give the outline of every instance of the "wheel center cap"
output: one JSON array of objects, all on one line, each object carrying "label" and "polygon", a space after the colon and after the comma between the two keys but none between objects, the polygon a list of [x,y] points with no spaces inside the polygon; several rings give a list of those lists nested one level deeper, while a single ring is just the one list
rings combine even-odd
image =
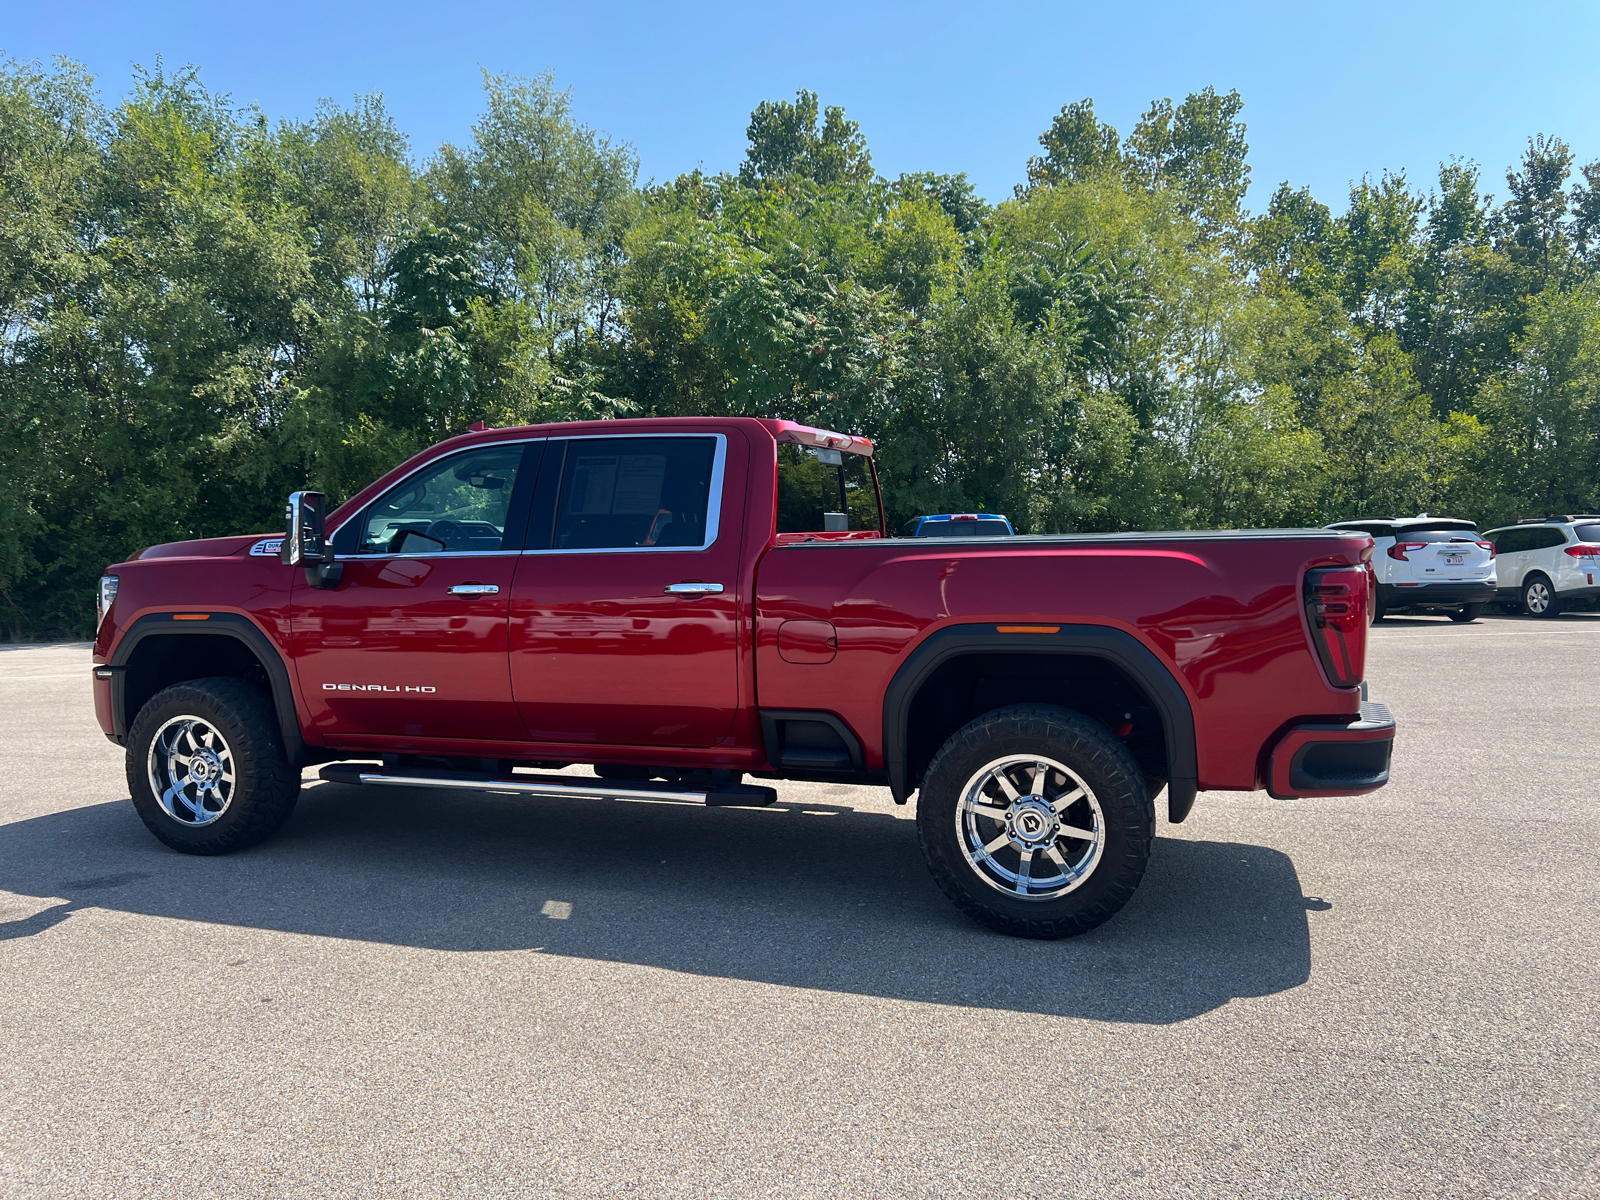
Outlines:
[{"label": "wheel center cap", "polygon": [[1013,805],[1007,816],[1008,830],[1017,841],[1029,847],[1053,842],[1058,825],[1054,812],[1042,798],[1029,796],[1023,798]]},{"label": "wheel center cap", "polygon": [[197,783],[204,783],[208,782],[220,774],[220,764],[211,752],[207,751],[195,756],[190,762],[190,775]]}]

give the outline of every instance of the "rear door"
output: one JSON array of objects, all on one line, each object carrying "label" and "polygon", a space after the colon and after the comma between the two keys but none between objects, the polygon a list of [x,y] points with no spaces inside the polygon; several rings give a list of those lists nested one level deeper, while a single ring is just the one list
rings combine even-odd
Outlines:
[{"label": "rear door", "polygon": [[528,546],[517,568],[511,608],[510,675],[515,701],[529,737],[536,741],[697,748],[713,746],[730,731],[738,706],[741,520],[748,465],[748,444],[739,434],[709,433],[578,437],[550,443],[533,507]]},{"label": "rear door", "polygon": [[1559,526],[1540,526],[1534,530],[1534,548],[1530,555],[1530,567],[1546,575],[1559,591],[1574,586],[1571,568],[1575,561],[1572,557],[1565,554],[1564,549],[1569,540],[1565,529]]}]

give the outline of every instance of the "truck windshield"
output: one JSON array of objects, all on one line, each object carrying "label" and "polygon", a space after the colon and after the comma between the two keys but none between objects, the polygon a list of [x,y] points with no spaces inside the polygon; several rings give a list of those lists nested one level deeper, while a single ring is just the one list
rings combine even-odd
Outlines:
[{"label": "truck windshield", "polygon": [[870,462],[866,456],[782,443],[778,444],[778,533],[812,533],[879,530],[879,515]]}]

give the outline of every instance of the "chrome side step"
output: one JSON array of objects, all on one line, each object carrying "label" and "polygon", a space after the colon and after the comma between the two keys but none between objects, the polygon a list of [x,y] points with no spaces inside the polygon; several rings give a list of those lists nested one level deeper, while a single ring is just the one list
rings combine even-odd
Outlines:
[{"label": "chrome side step", "polygon": [[584,777],[523,775],[497,776],[415,770],[394,773],[368,763],[337,763],[322,767],[318,775],[325,781],[355,785],[380,785],[509,793],[552,798],[572,797],[596,799],[663,800],[703,804],[710,807],[756,807],[774,804],[778,796],[774,788],[756,785],[738,784],[713,787],[707,790],[686,790],[674,784],[646,781],[613,781]]}]

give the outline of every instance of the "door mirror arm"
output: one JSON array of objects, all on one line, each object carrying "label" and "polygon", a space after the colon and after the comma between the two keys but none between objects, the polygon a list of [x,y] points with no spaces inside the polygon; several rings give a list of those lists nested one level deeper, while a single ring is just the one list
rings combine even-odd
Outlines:
[{"label": "door mirror arm", "polygon": [[320,589],[335,589],[341,581],[344,567],[342,562],[330,560],[305,569],[305,576],[308,586]]}]

